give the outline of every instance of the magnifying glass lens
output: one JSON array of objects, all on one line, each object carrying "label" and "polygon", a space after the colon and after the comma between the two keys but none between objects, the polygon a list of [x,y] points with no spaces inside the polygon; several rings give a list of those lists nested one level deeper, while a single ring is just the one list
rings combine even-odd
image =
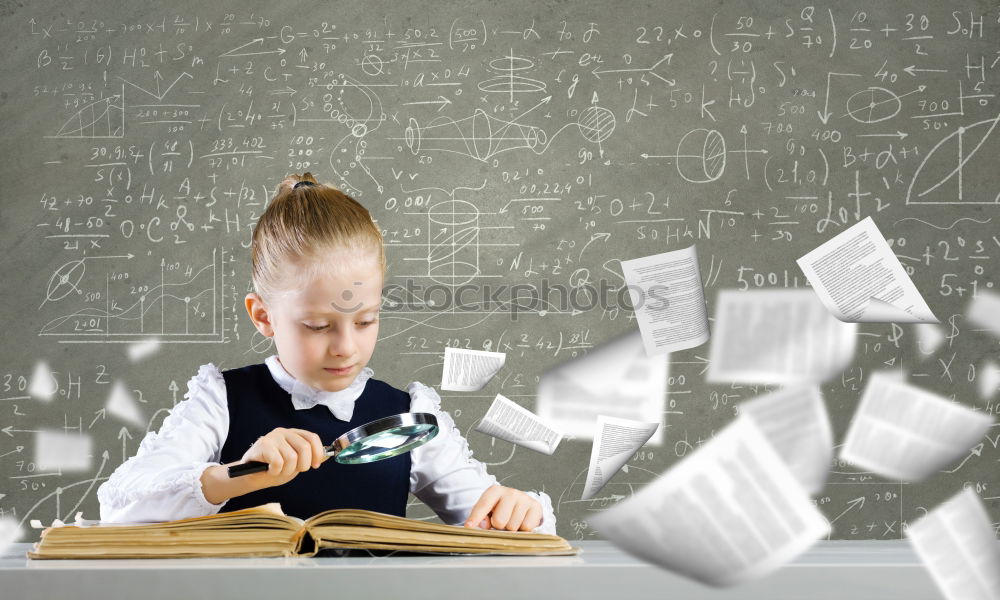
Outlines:
[{"label": "magnifying glass lens", "polygon": [[404,453],[425,442],[428,437],[436,434],[436,425],[429,423],[420,423],[392,427],[356,441],[339,452],[334,459],[338,462],[345,464],[357,464],[371,462],[388,458]]}]

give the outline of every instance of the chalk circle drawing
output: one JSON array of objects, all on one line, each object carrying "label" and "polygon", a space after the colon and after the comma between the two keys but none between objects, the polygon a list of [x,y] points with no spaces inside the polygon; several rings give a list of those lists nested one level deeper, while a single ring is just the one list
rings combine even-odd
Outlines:
[{"label": "chalk circle drawing", "polygon": [[869,87],[850,96],[847,101],[847,115],[858,122],[868,124],[884,121],[895,117],[901,110],[902,104],[899,96],[885,88],[877,87]]}]

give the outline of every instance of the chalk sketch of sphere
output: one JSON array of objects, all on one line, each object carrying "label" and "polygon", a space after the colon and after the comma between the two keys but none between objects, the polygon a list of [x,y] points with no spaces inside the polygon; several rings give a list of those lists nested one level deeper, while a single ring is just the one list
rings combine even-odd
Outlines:
[{"label": "chalk sketch of sphere", "polygon": [[616,121],[613,113],[606,108],[594,106],[590,106],[581,112],[577,120],[577,126],[582,136],[587,140],[593,143],[600,143],[608,139],[614,130],[616,125]]},{"label": "chalk sketch of sphere", "polygon": [[74,291],[79,292],[78,284],[82,279],[86,269],[83,260],[77,260],[66,263],[54,272],[48,283],[46,298],[47,301],[58,301]]},{"label": "chalk sketch of sphere", "polygon": [[718,131],[701,128],[689,131],[679,142],[677,148],[676,164],[678,172],[686,181],[693,183],[706,183],[719,179],[725,170],[726,156],[726,145],[723,137]]},{"label": "chalk sketch of sphere", "polygon": [[377,54],[366,54],[362,59],[360,65],[364,73],[370,76],[374,76],[381,75],[384,71],[383,61]]},{"label": "chalk sketch of sphere", "polygon": [[478,265],[479,247],[479,209],[473,204],[463,200],[450,200],[437,203],[429,209],[427,215],[429,226],[433,231],[445,230],[451,234],[444,238],[436,239],[434,244],[429,246],[427,256],[428,274],[435,282],[448,286],[465,285],[481,273]]},{"label": "chalk sketch of sphere", "polygon": [[857,122],[869,124],[887,120],[897,115],[901,109],[900,97],[891,91],[884,88],[873,86],[857,92],[848,98],[846,105],[848,115]]}]

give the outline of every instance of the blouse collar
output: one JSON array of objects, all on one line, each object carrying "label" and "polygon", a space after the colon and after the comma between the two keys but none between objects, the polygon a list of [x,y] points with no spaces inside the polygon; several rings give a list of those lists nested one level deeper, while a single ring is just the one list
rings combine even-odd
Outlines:
[{"label": "blouse collar", "polygon": [[272,355],[265,359],[265,363],[269,369],[272,376],[281,388],[290,394],[293,405],[296,410],[310,409],[319,403],[326,406],[335,417],[344,421],[350,421],[353,415],[354,403],[364,390],[367,380],[373,376],[373,370],[365,366],[350,385],[343,390],[331,392],[316,389],[296,379],[288,373],[278,359],[277,355]]}]

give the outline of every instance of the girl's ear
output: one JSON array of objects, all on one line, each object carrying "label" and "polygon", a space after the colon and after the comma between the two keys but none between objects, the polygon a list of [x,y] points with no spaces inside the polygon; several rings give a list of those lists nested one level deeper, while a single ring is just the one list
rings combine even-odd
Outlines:
[{"label": "girl's ear", "polygon": [[250,317],[258,331],[266,337],[273,337],[274,331],[272,320],[272,316],[262,299],[257,293],[249,293],[245,298],[245,306]]}]

